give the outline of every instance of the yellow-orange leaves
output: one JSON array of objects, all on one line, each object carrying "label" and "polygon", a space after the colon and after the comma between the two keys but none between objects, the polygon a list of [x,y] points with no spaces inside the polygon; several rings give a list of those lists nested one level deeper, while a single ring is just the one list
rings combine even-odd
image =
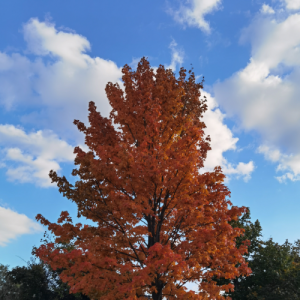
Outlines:
[{"label": "yellow-orange leaves", "polygon": [[[63,177],[58,177],[54,171],[50,173],[52,180],[57,183],[60,192],[78,205],[78,214],[94,222],[93,226],[73,225],[68,213],[63,212],[57,224],[51,223],[41,216],[36,217],[57,237],[55,243],[45,243],[35,253],[54,268],[64,268],[61,277],[72,287],[71,292],[81,291],[94,299],[137,299],[149,294],[154,300],[171,299],[223,299],[220,291],[230,289],[232,285],[218,286],[214,279],[220,277],[232,279],[242,274],[247,275],[249,271],[242,256],[247,250],[246,245],[236,248],[234,239],[242,233],[241,229],[231,227],[228,222],[241,214],[245,208],[232,207],[227,198],[230,192],[223,184],[224,176],[219,167],[210,173],[200,174],[209,147],[209,138],[204,138],[202,116],[206,109],[205,101],[200,99],[201,83],[196,83],[194,74],[181,69],[177,79],[172,71],[160,66],[155,73],[144,57],[134,72],[127,64],[123,69],[124,92],[117,84],[107,83],[106,93],[112,108],[109,119],[101,117],[92,101],[89,107],[89,127],[78,121],[74,122],[85,135],[85,141],[90,150],[85,152],[77,146],[75,164],[79,166],[72,174],[80,177],[74,186]],[[186,291],[185,285],[188,281],[199,284],[199,292]],[[63,244],[72,246],[57,249]]]}]

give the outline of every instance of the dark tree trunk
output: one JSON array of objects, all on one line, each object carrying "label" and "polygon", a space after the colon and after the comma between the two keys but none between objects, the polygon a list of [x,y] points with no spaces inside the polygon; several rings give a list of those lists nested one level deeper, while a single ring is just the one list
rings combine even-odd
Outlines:
[{"label": "dark tree trunk", "polygon": [[153,291],[152,296],[153,300],[162,300],[162,293],[163,287],[163,283],[157,278],[155,283],[154,284],[155,288],[156,286],[157,293],[154,293]]},{"label": "dark tree trunk", "polygon": [[162,300],[162,291],[161,291],[157,293],[152,293],[152,296],[153,300]]}]

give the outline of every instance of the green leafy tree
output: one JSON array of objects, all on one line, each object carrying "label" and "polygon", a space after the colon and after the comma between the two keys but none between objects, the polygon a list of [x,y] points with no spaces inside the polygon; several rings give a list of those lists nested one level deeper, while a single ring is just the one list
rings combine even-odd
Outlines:
[{"label": "green leafy tree", "polygon": [[[250,217],[250,209],[237,220],[231,222],[232,227],[238,227],[244,229],[244,235],[236,238],[236,242],[237,246],[242,245],[244,240],[249,240],[251,244],[248,247],[248,253],[244,255],[245,261],[247,261],[252,271],[251,275],[247,277],[241,276],[231,281],[234,285],[234,290],[224,294],[229,298],[236,300],[252,300],[256,299],[261,300],[292,300],[300,299],[300,241],[296,241],[293,245],[287,241],[281,245],[270,239],[265,242],[261,240],[261,233],[262,229],[258,220],[252,223]],[[224,285],[223,281],[228,282],[230,280],[220,279],[220,283]]]},{"label": "green leafy tree", "polygon": [[49,288],[47,275],[45,267],[42,263],[36,263],[32,262],[27,265],[29,266],[16,267],[7,273],[9,278],[10,282],[19,286],[19,291],[18,300],[36,299],[39,300],[53,300],[54,292]]},{"label": "green leafy tree", "polygon": [[245,259],[248,261],[252,254],[259,249],[259,245],[261,244],[262,228],[259,221],[257,219],[253,224],[251,221],[250,210],[248,207],[246,212],[247,213],[245,213],[235,221],[234,220],[230,222],[230,225],[234,228],[238,227],[244,229],[244,234],[236,238],[236,243],[238,248],[239,247],[241,246],[245,240],[249,240],[250,241],[250,245],[248,247],[248,253],[244,254]]},{"label": "green leafy tree", "polygon": [[[245,241],[249,241],[251,245],[248,245],[248,252],[244,254],[244,258],[246,262],[251,261],[251,256],[256,252],[257,252],[262,242],[261,238],[262,234],[262,228],[259,221],[257,220],[253,223],[251,220],[250,209],[247,207],[247,211],[243,214],[236,220],[230,221],[230,225],[234,228],[240,228],[244,230],[244,234],[236,238],[236,244],[238,249]],[[218,280],[218,284],[221,285],[231,283],[234,285],[234,291],[231,290],[224,294],[228,297],[230,297],[233,299],[241,299],[239,298],[235,298],[239,291],[241,282],[246,278],[243,276],[241,276],[234,279],[235,280],[230,280],[222,278]]]},{"label": "green leafy tree", "polygon": [[0,265],[0,300],[15,300],[19,298],[19,285],[12,283],[8,275],[9,271],[9,267],[5,265],[1,264]]},{"label": "green leafy tree", "polygon": [[[244,254],[245,261],[249,263],[251,261],[251,257],[254,253],[258,251],[260,244],[261,244],[262,228],[259,221],[257,220],[253,223],[251,222],[250,209],[248,208],[246,213],[245,213],[236,221],[231,221],[231,226],[235,228],[236,227],[244,229],[244,235],[237,237],[236,241],[237,247],[239,247],[244,244],[242,243],[246,240],[250,241],[250,245],[248,247],[248,252]],[[246,276],[241,276],[233,280],[234,288],[235,292],[229,292],[228,294],[231,298],[235,299],[235,295],[239,293],[241,283],[245,280]]]},{"label": "green leafy tree", "polygon": [[300,299],[300,259],[299,255],[300,247],[300,241],[298,241],[294,244],[292,244],[287,241],[281,245],[270,239],[269,240],[260,244],[257,251],[253,255],[249,263],[253,273],[249,278],[243,278],[239,285],[239,289],[234,293],[232,298],[233,300],[244,299],[279,300],[292,300]]},{"label": "green leafy tree", "polygon": [[73,294],[69,293],[70,288],[67,284],[62,282],[59,275],[62,270],[52,270],[50,266],[40,261],[36,262],[33,258],[26,266],[16,267],[9,271],[8,266],[0,265],[0,300],[27,300],[31,299],[38,300],[88,300],[89,298],[81,293]]}]

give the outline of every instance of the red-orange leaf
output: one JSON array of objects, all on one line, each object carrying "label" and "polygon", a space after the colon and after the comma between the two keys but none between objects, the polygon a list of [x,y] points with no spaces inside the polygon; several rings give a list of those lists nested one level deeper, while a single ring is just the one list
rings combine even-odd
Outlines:
[{"label": "red-orange leaf", "polygon": [[[218,166],[214,172],[200,174],[207,152],[210,148],[209,139],[204,136],[202,116],[206,109],[205,101],[200,99],[202,84],[196,83],[194,74],[190,72],[187,78],[185,69],[181,69],[177,80],[172,71],[160,66],[155,73],[144,57],[134,72],[127,64],[123,69],[124,91],[117,84],[107,83],[106,93],[112,108],[109,119],[101,117],[92,101],[89,107],[89,128],[78,121],[74,122],[85,135],[85,141],[90,150],[86,153],[80,147],[75,148],[77,168],[71,173],[80,178],[74,186],[54,172],[50,173],[52,180],[57,183],[60,192],[78,205],[78,214],[93,221],[95,225],[74,225],[67,212],[62,213],[57,224],[51,223],[41,216],[36,217],[57,237],[55,243],[45,243],[35,253],[54,268],[64,268],[61,276],[71,287],[71,292],[81,292],[87,294],[93,299],[137,299],[149,294],[154,300],[169,299],[224,299],[220,292],[232,288],[231,284],[218,286],[214,280],[221,277],[231,279],[250,272],[242,256],[247,250],[246,244],[236,249],[235,238],[243,233],[241,229],[231,227],[228,222],[237,218],[246,209],[233,207],[227,198],[230,194],[223,182],[225,176]],[[187,291],[184,284],[192,281],[199,285],[199,293]]]}]

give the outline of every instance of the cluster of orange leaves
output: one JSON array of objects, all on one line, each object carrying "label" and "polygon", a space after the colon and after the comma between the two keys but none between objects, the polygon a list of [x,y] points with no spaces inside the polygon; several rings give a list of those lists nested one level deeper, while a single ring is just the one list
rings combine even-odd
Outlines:
[{"label": "cluster of orange leaves", "polygon": [[[218,166],[213,172],[201,173],[207,152],[210,148],[209,137],[204,136],[205,125],[201,120],[206,108],[205,99],[200,99],[201,83],[196,83],[194,74],[181,69],[177,79],[172,71],[161,66],[154,72],[146,58],[142,58],[135,72],[126,64],[123,69],[123,87],[109,82],[106,87],[106,93],[112,108],[109,118],[101,117],[92,101],[89,106],[89,127],[78,121],[74,122],[80,131],[84,133],[88,152],[75,148],[77,168],[71,173],[80,179],[74,185],[51,171],[49,176],[57,183],[60,192],[78,206],[78,214],[92,221],[92,225],[73,224],[68,212],[63,212],[57,223],[52,223],[39,214],[36,218],[55,235],[55,243],[45,243],[36,250],[36,254],[53,268],[62,268],[61,278],[70,285],[72,293],[82,292],[94,299],[114,300],[119,299],[145,299],[144,295],[150,295],[154,300],[171,299],[223,299],[221,291],[232,289],[232,284],[217,285],[216,278],[232,279],[251,272],[243,258],[247,250],[247,243],[237,249],[235,239],[243,233],[242,229],[231,227],[228,222],[239,217],[246,209],[232,206],[228,199],[230,193],[223,183],[225,177]],[[192,283],[198,286],[198,292],[185,289],[185,283]]]}]

